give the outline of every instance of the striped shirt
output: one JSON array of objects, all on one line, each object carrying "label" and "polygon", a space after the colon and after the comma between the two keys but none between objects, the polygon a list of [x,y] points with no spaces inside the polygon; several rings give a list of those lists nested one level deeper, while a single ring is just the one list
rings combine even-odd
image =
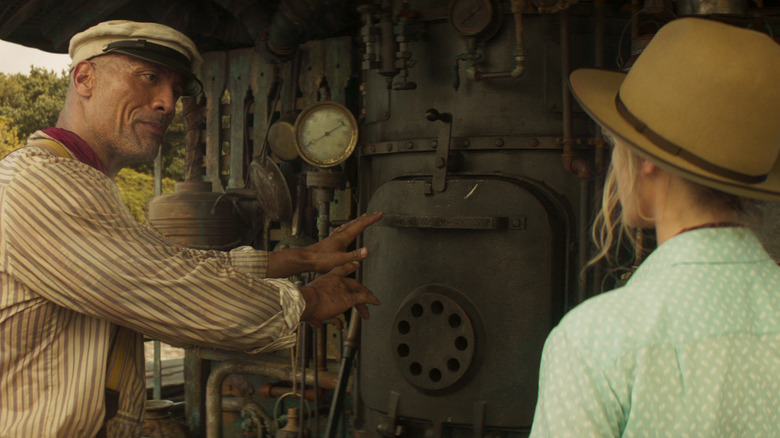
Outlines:
[{"label": "striped shirt", "polygon": [[291,344],[305,304],[296,287],[285,280],[266,279],[267,253],[244,246],[228,252],[194,250],[177,248],[152,229],[137,224],[124,205],[115,183],[99,171],[76,160],[59,157],[37,148],[22,148],[0,161],[0,437],[94,437],[104,423],[107,363],[112,341],[120,326],[131,332],[117,415],[106,424],[109,437],[140,436],[145,393],[142,334],[178,346],[191,345],[256,352],[284,348]]}]

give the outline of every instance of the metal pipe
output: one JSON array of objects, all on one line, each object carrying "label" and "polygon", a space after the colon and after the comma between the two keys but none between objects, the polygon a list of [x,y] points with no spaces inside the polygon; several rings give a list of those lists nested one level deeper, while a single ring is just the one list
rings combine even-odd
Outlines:
[{"label": "metal pipe", "polygon": [[523,43],[523,35],[522,12],[524,4],[524,0],[511,0],[511,10],[514,18],[515,26],[515,35],[516,41],[514,53],[515,66],[512,70],[499,72],[480,72],[476,66],[476,62],[478,58],[476,54],[476,38],[471,38],[468,43],[468,50],[466,75],[468,79],[477,82],[488,79],[505,78],[518,78],[523,75],[525,69],[524,65],[525,57],[525,53]]},{"label": "metal pipe", "polygon": [[[309,385],[313,384],[314,376],[308,376],[304,379],[301,370],[294,374],[288,366],[278,364],[241,359],[224,362],[217,366],[209,375],[206,386],[206,438],[216,438],[220,437],[221,423],[220,409],[222,405],[221,387],[224,380],[229,374],[251,374],[264,376],[281,380],[303,380],[304,384]],[[327,389],[335,389],[339,380],[337,375],[333,373],[319,373],[319,387]]]},{"label": "metal pipe", "polygon": [[398,72],[395,66],[396,43],[393,26],[394,26],[392,12],[392,0],[382,0],[382,7],[381,16],[379,24],[381,38],[380,39],[380,47],[379,74],[386,77],[389,85],[392,79]]},{"label": "metal pipe", "polygon": [[[254,413],[263,420],[263,421],[267,426],[268,430],[273,433],[276,429],[276,425],[273,420],[265,411],[261,406],[247,398],[237,397],[222,397],[221,404],[221,411],[226,412],[241,412],[244,410],[249,410]],[[257,436],[262,436],[259,431]]]},{"label": "metal pipe", "polygon": [[[272,383],[264,383],[258,392],[265,397],[272,398],[278,397],[291,392],[292,390],[291,386]],[[324,391],[320,390],[319,391],[314,388],[306,388],[303,392],[304,397],[309,401],[313,401],[324,396]]]},{"label": "metal pipe", "polygon": [[344,344],[343,352],[339,370],[337,387],[334,393],[328,418],[325,433],[325,438],[334,438],[338,427],[339,420],[341,415],[346,388],[347,383],[357,349],[359,340],[361,321],[357,311],[353,309],[351,315],[347,338]]},{"label": "metal pipe", "polygon": [[[592,176],[590,165],[583,159],[578,157],[574,148],[576,142],[573,135],[573,121],[572,96],[569,87],[568,77],[570,69],[570,35],[568,11],[563,11],[560,15],[561,61],[561,76],[563,115],[563,138],[562,142],[563,146],[562,161],[564,168],[577,175],[580,180],[580,192],[578,226],[578,272],[582,272],[587,260],[587,251],[588,195],[589,180]],[[584,301],[586,285],[584,276],[580,275],[579,278],[577,294],[578,302]]]}]

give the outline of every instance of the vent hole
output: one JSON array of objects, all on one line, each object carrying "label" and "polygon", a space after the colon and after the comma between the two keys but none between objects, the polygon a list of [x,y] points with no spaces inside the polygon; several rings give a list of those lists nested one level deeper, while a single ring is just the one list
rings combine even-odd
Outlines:
[{"label": "vent hole", "polygon": [[436,368],[434,368],[430,370],[429,375],[430,380],[434,382],[438,382],[442,379],[442,375],[441,371]]},{"label": "vent hole", "polygon": [[462,322],[460,316],[457,314],[451,314],[448,319],[448,322],[451,328],[457,328],[461,326]]},{"label": "vent hole", "polygon": [[411,312],[413,316],[418,318],[422,316],[424,312],[423,307],[422,305],[418,304],[414,304],[411,308]]},{"label": "vent hole", "polygon": [[458,350],[463,351],[467,349],[468,347],[468,342],[466,338],[461,336],[455,339],[455,346]]},{"label": "vent hole", "polygon": [[447,365],[448,369],[453,372],[457,372],[460,368],[460,364],[458,360],[454,358],[452,358],[448,360]]},{"label": "vent hole", "polygon": [[410,331],[410,325],[408,321],[403,320],[398,323],[398,329],[399,333],[404,334],[404,335],[409,333]]},{"label": "vent hole", "polygon": [[439,301],[434,301],[431,305],[431,312],[437,315],[443,313],[443,304]]},{"label": "vent hole", "polygon": [[410,349],[408,345],[406,344],[400,344],[397,349],[398,355],[403,358],[408,356],[410,353]]},{"label": "vent hole", "polygon": [[414,376],[419,376],[422,372],[422,368],[420,364],[416,362],[415,362],[411,364],[409,369],[411,374]]}]

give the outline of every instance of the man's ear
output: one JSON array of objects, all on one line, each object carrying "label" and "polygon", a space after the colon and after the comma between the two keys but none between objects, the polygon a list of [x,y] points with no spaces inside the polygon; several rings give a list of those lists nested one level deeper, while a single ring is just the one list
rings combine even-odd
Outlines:
[{"label": "man's ear", "polygon": [[85,60],[78,63],[74,68],[71,76],[72,83],[76,92],[83,97],[90,97],[94,89],[95,79],[95,69],[93,64],[89,60]]}]

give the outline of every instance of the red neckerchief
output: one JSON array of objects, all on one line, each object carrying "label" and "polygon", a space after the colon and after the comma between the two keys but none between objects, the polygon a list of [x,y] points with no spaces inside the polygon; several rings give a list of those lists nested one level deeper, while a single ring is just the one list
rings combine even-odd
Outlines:
[{"label": "red neckerchief", "polygon": [[107,175],[107,170],[93,149],[82,139],[76,134],[70,131],[61,128],[53,127],[42,130],[46,134],[62,144],[73,153],[78,160],[96,169]]}]

